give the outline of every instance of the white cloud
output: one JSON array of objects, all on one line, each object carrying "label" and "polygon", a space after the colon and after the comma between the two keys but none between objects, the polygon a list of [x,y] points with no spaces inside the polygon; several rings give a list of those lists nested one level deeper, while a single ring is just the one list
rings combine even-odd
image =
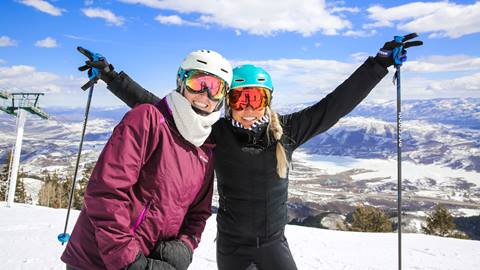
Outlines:
[{"label": "white cloud", "polygon": [[[286,104],[319,100],[333,90],[352,74],[358,66],[366,60],[369,54],[362,52],[351,54],[352,62],[344,62],[332,60],[314,59],[286,59],[255,61],[242,60],[232,61],[233,65],[250,63],[264,68],[271,74],[275,91],[275,104]],[[427,58],[405,63],[402,69],[402,96],[407,99],[417,98],[480,97],[480,58],[465,56],[432,56]],[[391,68],[389,73],[377,86],[369,96],[369,100],[394,100],[396,96],[396,88],[392,83],[393,69]]]},{"label": "white cloud", "polygon": [[458,38],[465,35],[480,32],[480,0],[473,4],[457,4],[446,1],[444,2],[416,2],[389,8],[385,8],[378,5],[373,6],[367,9],[369,13],[369,17],[373,22],[363,26],[367,29],[381,27],[392,27],[396,26],[396,28],[403,31],[425,33],[430,33],[429,37],[441,37]]},{"label": "white cloud", "polygon": [[94,4],[94,0],[85,0],[84,3],[86,6],[89,6]]},{"label": "white cloud", "polygon": [[162,24],[177,25],[186,25],[197,26],[201,26],[201,24],[185,20],[180,17],[181,16],[176,15],[162,16],[164,15],[159,15],[155,17],[155,20]]},{"label": "white cloud", "polygon": [[35,46],[45,48],[53,48],[58,47],[56,40],[50,37],[46,37],[46,38],[42,40],[38,40],[35,44]]},{"label": "white cloud", "polygon": [[45,72],[37,71],[35,67],[26,65],[14,65],[12,66],[0,66],[0,88],[7,89],[17,89],[23,91],[54,93],[73,93],[77,91],[80,85],[83,85],[85,79],[70,77],[62,77],[56,74]]},{"label": "white cloud", "polygon": [[316,42],[315,41],[314,46],[318,48],[319,46],[320,48],[321,44],[320,42]]},{"label": "white cloud", "polygon": [[99,18],[104,19],[108,23],[112,25],[119,26],[123,25],[124,21],[124,18],[120,16],[115,15],[112,11],[106,9],[96,8],[85,8],[87,9],[82,9],[82,13],[83,12],[85,16],[92,18]]},{"label": "white cloud", "polygon": [[472,92],[480,90],[480,72],[471,75],[463,76],[457,78],[451,79],[447,79],[435,81],[432,82],[427,85],[426,89],[431,90],[438,92],[464,91],[472,91]]},{"label": "white cloud", "polygon": [[0,47],[6,47],[13,46],[17,46],[17,41],[13,40],[10,37],[6,36],[0,36]]},{"label": "white cloud", "polygon": [[232,61],[233,66],[237,65],[250,63],[264,68],[269,72],[272,77],[273,83],[275,90],[275,97],[277,104],[282,103],[286,104],[291,103],[310,101],[325,95],[332,90],[346,78],[354,69],[357,64],[341,62],[333,60],[311,59],[279,59],[277,60],[251,61],[246,60],[238,61]]},{"label": "white cloud", "polygon": [[480,71],[480,57],[475,57],[463,55],[453,55],[451,56],[431,56],[427,58],[420,59],[417,61],[407,61],[403,66],[405,70],[413,72],[431,73],[438,72],[448,72],[473,71]]},{"label": "white cloud", "polygon": [[71,39],[78,40],[90,40],[87,38],[83,37],[74,35],[66,34],[64,36]]},{"label": "white cloud", "polygon": [[159,15],[154,19],[156,20],[163,24],[169,24],[180,25],[184,23],[184,21],[180,17],[176,15],[166,16]]},{"label": "white cloud", "polygon": [[356,7],[335,7],[329,10],[331,13],[335,13],[346,12],[356,13],[360,12],[360,8]]},{"label": "white cloud", "polygon": [[59,16],[66,10],[58,8],[49,3],[49,2],[41,0],[22,0],[19,2],[25,5],[33,7],[38,10],[51,15],[55,16]]},{"label": "white cloud", "polygon": [[[336,35],[342,30],[351,28],[351,22],[341,17],[334,14],[326,5],[325,0],[290,0],[278,1],[274,0],[254,1],[228,1],[206,0],[202,1],[194,0],[186,0],[182,1],[172,0],[120,0],[121,2],[133,4],[139,4],[158,9],[174,11],[185,14],[200,14],[194,22],[206,25],[217,25],[224,27],[242,31],[257,35],[272,35],[281,32],[295,32],[307,36],[320,32],[326,35]],[[343,11],[350,11],[345,7]]]},{"label": "white cloud", "polygon": [[7,63],[7,61],[3,59],[0,59],[0,65],[3,65]]},{"label": "white cloud", "polygon": [[109,42],[111,41],[98,39],[94,39],[87,37],[74,35],[68,34],[64,34],[63,36],[68,38],[70,39],[77,40],[81,40],[95,42]]},{"label": "white cloud", "polygon": [[342,34],[345,36],[356,37],[370,37],[376,34],[378,32],[374,29],[370,29],[372,30],[349,30]]}]

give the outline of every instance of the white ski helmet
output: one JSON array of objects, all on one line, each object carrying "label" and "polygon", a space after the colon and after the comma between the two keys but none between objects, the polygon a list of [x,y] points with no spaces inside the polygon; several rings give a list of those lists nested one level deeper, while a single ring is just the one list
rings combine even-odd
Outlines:
[{"label": "white ski helmet", "polygon": [[177,78],[181,81],[185,75],[185,72],[192,69],[204,71],[219,77],[223,79],[227,84],[229,88],[233,77],[232,72],[232,68],[230,64],[223,56],[216,52],[211,50],[199,50],[191,52],[187,55],[181,64],[177,74]]}]

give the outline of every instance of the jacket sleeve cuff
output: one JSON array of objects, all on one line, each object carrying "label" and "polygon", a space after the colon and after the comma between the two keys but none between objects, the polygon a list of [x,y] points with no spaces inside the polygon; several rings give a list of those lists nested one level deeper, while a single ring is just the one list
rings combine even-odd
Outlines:
[{"label": "jacket sleeve cuff", "polygon": [[192,237],[182,234],[179,239],[184,242],[186,246],[190,248],[193,253],[194,249],[198,246],[198,244]]},{"label": "jacket sleeve cuff", "polygon": [[383,77],[388,73],[388,69],[386,68],[376,61],[374,57],[369,57],[367,60],[368,63],[373,67],[375,71],[379,76]]}]

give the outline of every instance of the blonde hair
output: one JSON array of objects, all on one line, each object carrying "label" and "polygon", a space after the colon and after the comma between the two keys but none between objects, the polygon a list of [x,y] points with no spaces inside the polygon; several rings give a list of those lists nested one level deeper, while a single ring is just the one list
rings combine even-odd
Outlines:
[{"label": "blonde hair", "polygon": [[277,142],[276,148],[277,168],[277,174],[282,178],[286,178],[287,174],[288,162],[286,154],[285,149],[281,141],[283,134],[283,129],[278,118],[278,114],[272,111],[270,107],[266,107],[266,114],[269,114],[270,121],[268,125],[268,129],[271,133]]}]

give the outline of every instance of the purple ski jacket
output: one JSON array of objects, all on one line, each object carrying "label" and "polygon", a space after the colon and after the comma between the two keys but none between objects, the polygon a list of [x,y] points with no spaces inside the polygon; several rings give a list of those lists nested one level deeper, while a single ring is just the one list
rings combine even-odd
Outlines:
[{"label": "purple ski jacket", "polygon": [[142,104],[129,111],[115,128],[104,148],[91,175],[85,194],[85,202],[66,248],[61,258],[63,262],[77,269],[121,269],[133,262],[139,250],[147,256],[158,241],[176,239],[181,239],[192,249],[196,248],[208,218],[211,214],[211,202],[213,191],[213,144],[206,143],[200,147],[195,147],[183,138],[175,127],[172,115],[164,97],[157,105]]}]

